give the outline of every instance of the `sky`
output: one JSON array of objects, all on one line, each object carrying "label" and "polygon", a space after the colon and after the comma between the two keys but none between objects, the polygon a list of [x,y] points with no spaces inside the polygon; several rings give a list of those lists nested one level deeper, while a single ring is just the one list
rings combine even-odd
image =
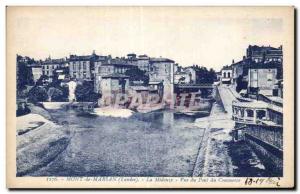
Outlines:
[{"label": "sky", "polygon": [[280,10],[248,9],[217,8],[213,9],[194,7],[187,7],[183,8],[177,7],[126,7],[51,7],[9,7],[7,13],[7,27],[10,39],[7,43],[15,45],[17,54],[26,55],[38,59],[44,59],[50,55],[53,58],[67,57],[71,54],[84,55],[90,54],[94,51],[100,55],[125,56],[129,53],[144,54],[153,57],[164,57],[172,59],[180,65],[185,66],[196,64],[219,70],[225,65],[231,64],[232,60],[238,61],[242,59],[248,45],[261,45],[278,47],[283,44],[283,25]]}]

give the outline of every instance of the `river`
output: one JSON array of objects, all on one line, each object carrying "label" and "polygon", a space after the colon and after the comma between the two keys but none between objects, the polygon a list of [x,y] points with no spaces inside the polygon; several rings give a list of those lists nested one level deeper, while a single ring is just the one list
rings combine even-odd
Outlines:
[{"label": "river", "polygon": [[179,115],[167,110],[148,113],[134,113],[130,118],[119,118],[85,115],[78,115],[77,111],[61,109],[49,112],[57,123],[63,124],[70,129],[72,138],[67,148],[53,161],[46,166],[32,173],[31,176],[191,176],[193,171],[197,154],[201,144],[201,140],[205,129],[194,126],[194,118],[190,116]]}]

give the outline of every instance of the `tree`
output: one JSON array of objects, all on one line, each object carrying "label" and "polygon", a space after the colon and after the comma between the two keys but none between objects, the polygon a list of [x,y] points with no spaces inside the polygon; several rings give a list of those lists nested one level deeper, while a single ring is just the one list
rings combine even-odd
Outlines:
[{"label": "tree", "polygon": [[216,79],[217,78],[216,73],[212,68],[208,70],[206,67],[201,67],[197,65],[193,65],[194,70],[195,68],[197,80],[197,84],[212,84]]},{"label": "tree", "polygon": [[47,92],[45,88],[40,86],[36,86],[34,87],[29,91],[28,96],[29,101],[35,103],[39,102],[43,102],[47,100],[48,98]]},{"label": "tree", "polygon": [[47,92],[49,101],[63,101],[63,92],[59,89],[52,87],[50,87]]},{"label": "tree", "polygon": [[41,76],[36,82],[36,86],[43,86],[44,84],[49,78],[47,75],[41,75]]},{"label": "tree", "polygon": [[144,85],[147,85],[149,82],[149,76],[148,76],[145,74],[146,72],[136,67],[137,68],[128,69],[125,73],[125,75],[129,76],[129,80],[130,82],[137,81],[143,81]]},{"label": "tree", "polygon": [[77,101],[84,102],[95,102],[100,98],[100,94],[94,92],[94,87],[93,83],[87,81],[83,81],[83,83],[77,85],[75,90],[75,94]]},{"label": "tree", "polygon": [[30,68],[28,67],[27,67],[26,63],[20,62],[17,63],[18,68],[17,73],[17,91],[20,91],[26,89],[26,86],[29,85],[33,85],[34,83],[33,79],[33,75]]}]

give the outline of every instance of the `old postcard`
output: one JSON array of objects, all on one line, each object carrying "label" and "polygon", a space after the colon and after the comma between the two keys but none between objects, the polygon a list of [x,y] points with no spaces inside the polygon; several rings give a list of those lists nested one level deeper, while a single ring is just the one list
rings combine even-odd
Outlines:
[{"label": "old postcard", "polygon": [[7,188],[294,188],[294,180],[294,44],[294,7],[145,7],[141,6],[125,7],[48,7],[8,6],[6,10],[7,26]]}]

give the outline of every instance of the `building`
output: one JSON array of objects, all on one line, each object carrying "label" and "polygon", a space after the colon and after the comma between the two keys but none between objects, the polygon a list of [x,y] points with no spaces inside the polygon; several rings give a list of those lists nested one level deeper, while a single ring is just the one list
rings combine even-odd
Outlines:
[{"label": "building", "polygon": [[274,61],[283,63],[282,62],[283,58],[282,46],[281,46],[277,48],[269,46],[260,46],[262,47],[255,45],[249,45],[246,52],[246,57],[257,63],[265,63]]},{"label": "building", "polygon": [[100,88],[102,92],[101,106],[102,105],[111,105],[115,103],[116,103],[116,95],[124,94],[128,93],[129,85],[129,77],[123,74],[117,73],[114,73],[110,74],[102,76],[100,84]]},{"label": "building", "polygon": [[235,122],[235,127],[232,133],[234,141],[242,140],[252,147],[255,152],[260,158],[267,169],[282,175],[283,163],[283,108],[280,106],[262,101],[254,101],[250,102],[233,102],[233,119]]},{"label": "building", "polygon": [[95,67],[95,78],[94,82],[95,86],[95,92],[100,93],[101,93],[101,81],[103,76],[106,76],[112,74],[120,74],[125,75],[125,72],[130,69],[136,68],[138,67],[127,63],[124,59],[117,58],[115,59],[108,59],[107,61],[97,62],[97,64]]},{"label": "building", "polygon": [[[243,58],[243,60],[236,62],[235,63],[233,59],[231,66],[232,70],[232,83],[236,88],[237,86],[239,81],[246,82],[244,83],[248,82],[248,70],[251,66],[252,61],[250,59],[246,59],[245,55]],[[240,88],[242,89],[246,89],[246,87],[244,88]]]},{"label": "building", "polygon": [[[136,65],[138,64],[138,60],[136,56],[136,54],[132,53],[128,54],[127,53],[127,58],[125,59],[127,63],[128,64],[137,66]],[[120,58],[123,59],[124,61],[124,58]]]},{"label": "building", "polygon": [[96,55],[94,51],[91,55],[81,56],[74,55],[70,55],[69,59],[69,71],[70,77],[75,79],[92,80],[94,77],[95,61],[97,61],[98,60],[100,56]]},{"label": "building", "polygon": [[150,69],[150,57],[149,57],[146,55],[139,55],[137,59],[137,65],[139,69],[145,71],[147,73],[149,73]]},{"label": "building", "polygon": [[174,84],[188,84],[192,83],[192,76],[190,72],[186,72],[184,71],[182,72],[178,72],[174,73]]},{"label": "building", "polygon": [[67,66],[68,66],[66,59],[63,58],[59,59],[51,59],[51,57],[48,57],[46,60],[41,62],[42,67],[43,75],[46,75],[49,79],[50,83],[53,79],[54,74],[55,76],[55,70],[58,69],[63,68]]},{"label": "building", "polygon": [[250,68],[248,74],[248,94],[252,95],[256,95],[261,94],[268,96],[272,96],[274,93],[276,88],[275,86],[277,83],[277,78],[276,80],[277,73],[277,69],[275,68],[256,67],[254,68]]},{"label": "building", "polygon": [[232,84],[232,80],[233,72],[231,67],[227,66],[226,66],[222,68],[221,73],[221,83],[224,84]]},{"label": "building", "polygon": [[164,88],[163,83],[162,81],[149,81],[148,86],[149,84],[149,93],[158,95],[161,101],[161,98],[162,100]]},{"label": "building", "polygon": [[31,68],[34,82],[36,83],[37,81],[43,74],[42,66],[40,65],[34,65],[36,66],[32,66]]},{"label": "building", "polygon": [[165,100],[168,104],[172,103],[173,99],[174,91],[174,61],[166,58],[160,58],[151,58],[150,61],[150,69],[149,78],[150,82],[163,82],[163,95]]},{"label": "building", "polygon": [[197,78],[196,71],[194,67],[187,67],[183,69],[185,70],[184,71],[187,73],[189,73],[190,77],[190,83],[194,83],[193,84],[197,83]]}]

